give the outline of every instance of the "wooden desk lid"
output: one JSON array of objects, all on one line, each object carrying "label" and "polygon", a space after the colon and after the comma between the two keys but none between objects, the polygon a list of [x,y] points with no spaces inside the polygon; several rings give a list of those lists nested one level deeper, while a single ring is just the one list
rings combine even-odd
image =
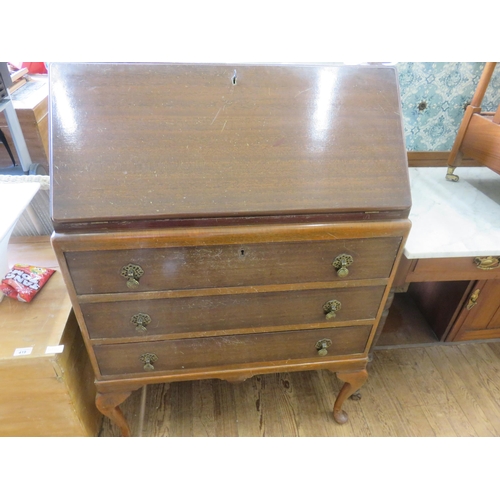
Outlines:
[{"label": "wooden desk lid", "polygon": [[53,200],[52,213],[55,223],[121,220],[298,214],[323,214],[374,211],[408,211],[411,204],[397,75],[394,68],[369,66],[269,65],[117,64],[62,63],[50,65],[51,176]]}]

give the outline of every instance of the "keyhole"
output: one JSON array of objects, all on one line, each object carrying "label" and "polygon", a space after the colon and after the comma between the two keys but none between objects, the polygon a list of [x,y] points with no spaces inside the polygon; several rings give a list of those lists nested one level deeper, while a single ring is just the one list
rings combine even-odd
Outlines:
[{"label": "keyhole", "polygon": [[240,256],[243,257],[245,256],[245,251],[244,249],[240,249]]}]

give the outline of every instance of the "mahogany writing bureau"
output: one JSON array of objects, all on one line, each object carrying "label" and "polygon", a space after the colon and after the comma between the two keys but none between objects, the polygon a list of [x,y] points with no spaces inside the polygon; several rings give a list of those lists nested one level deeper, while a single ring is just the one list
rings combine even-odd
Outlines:
[{"label": "mahogany writing bureau", "polygon": [[396,69],[382,66],[162,64],[77,64],[50,65],[51,162],[53,243],[95,373],[97,407],[128,436],[130,430],[119,406],[133,391],[147,384],[208,378],[240,381],[259,373],[329,369],[345,382],[336,400],[332,417],[341,424],[348,419],[342,403],[366,381],[369,351],[380,322],[409,227],[408,215],[411,203]]}]

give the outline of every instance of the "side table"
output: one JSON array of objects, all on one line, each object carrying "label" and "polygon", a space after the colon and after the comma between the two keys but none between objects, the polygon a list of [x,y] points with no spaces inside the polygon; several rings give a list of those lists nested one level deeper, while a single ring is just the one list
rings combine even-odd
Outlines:
[{"label": "side table", "polygon": [[5,297],[0,304],[1,329],[0,334],[0,436],[63,436],[68,437],[97,435],[101,427],[102,417],[95,407],[94,400],[95,396],[94,379],[90,364],[62,277],[58,264],[50,244],[49,236],[23,238],[13,238],[9,247],[9,264],[21,263],[57,269],[54,274],[30,303],[24,303]]}]

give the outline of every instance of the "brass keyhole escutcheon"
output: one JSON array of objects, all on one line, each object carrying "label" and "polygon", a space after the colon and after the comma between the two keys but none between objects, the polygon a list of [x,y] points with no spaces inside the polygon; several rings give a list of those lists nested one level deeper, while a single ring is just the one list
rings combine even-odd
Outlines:
[{"label": "brass keyhole escutcheon", "polygon": [[153,363],[157,361],[158,359],[157,355],[153,353],[146,353],[140,356],[140,360],[144,363],[143,367],[145,371],[153,371],[154,369]]},{"label": "brass keyhole escutcheon", "polygon": [[470,297],[466,307],[467,310],[471,310],[477,303],[480,292],[480,289],[476,289]]},{"label": "brass keyhole escutcheon", "polygon": [[353,263],[353,256],[346,254],[339,254],[334,260],[332,264],[337,271],[337,275],[342,278],[347,276],[349,274],[349,270],[346,268]]},{"label": "brass keyhole escutcheon", "polygon": [[151,322],[151,318],[148,314],[144,313],[139,313],[132,316],[130,322],[136,326],[136,331],[141,332],[146,332],[147,330],[147,325]]},{"label": "brass keyhole escutcheon", "polygon": [[317,349],[319,357],[320,356],[324,356],[328,354],[327,348],[331,346],[333,342],[329,339],[323,339],[321,340],[320,340],[316,343],[315,348]]},{"label": "brass keyhole escutcheon", "polygon": [[139,279],[144,273],[143,269],[138,265],[129,263],[131,264],[122,267],[121,272],[121,276],[127,278],[127,287],[132,288],[136,288],[139,284]]},{"label": "brass keyhole escutcheon", "polygon": [[323,305],[323,309],[326,315],[326,319],[331,319],[336,317],[336,312],[338,312],[341,308],[341,302],[337,300],[330,300]]}]

